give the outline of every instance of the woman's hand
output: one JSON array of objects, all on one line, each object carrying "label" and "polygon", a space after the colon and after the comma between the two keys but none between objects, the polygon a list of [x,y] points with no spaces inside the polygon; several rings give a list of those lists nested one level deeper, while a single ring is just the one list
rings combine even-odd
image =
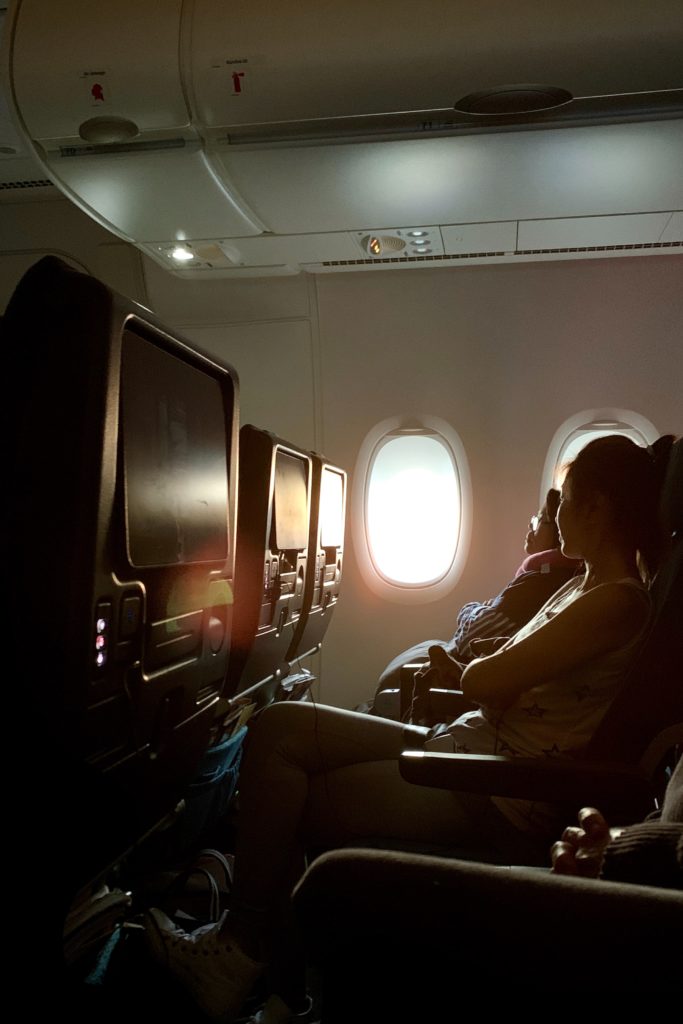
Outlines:
[{"label": "woman's hand", "polygon": [[442,647],[436,646],[431,646],[428,650],[430,661],[430,667],[438,672],[439,682],[455,688],[459,687],[463,666],[448,654]]},{"label": "woman's hand", "polygon": [[498,651],[509,641],[510,637],[489,637],[487,638],[475,639],[470,642],[470,650],[475,658],[479,658],[488,657]]},{"label": "woman's hand", "polygon": [[599,877],[602,867],[604,851],[614,837],[620,833],[621,829],[610,829],[602,814],[594,808],[585,807],[578,814],[579,827],[571,826],[564,830],[560,841],[554,844],[551,851],[553,873],[593,878]]}]

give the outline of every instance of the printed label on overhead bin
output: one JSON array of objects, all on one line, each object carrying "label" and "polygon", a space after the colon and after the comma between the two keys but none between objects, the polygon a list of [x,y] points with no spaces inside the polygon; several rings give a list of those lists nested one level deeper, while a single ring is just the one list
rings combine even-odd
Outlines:
[{"label": "printed label on overhead bin", "polygon": [[110,80],[106,69],[98,68],[96,69],[86,70],[79,72],[79,77],[83,83],[83,87],[86,98],[89,105],[94,108],[102,108],[107,106],[111,101]]},{"label": "printed label on overhead bin", "polygon": [[242,70],[238,71],[233,70],[231,75],[232,81],[232,90],[233,94],[238,95],[243,92],[243,79],[245,78],[246,72]]},{"label": "printed label on overhead bin", "polygon": [[254,66],[264,62],[262,57],[247,57],[232,56],[221,58],[215,58],[211,63],[211,69],[226,76],[226,90],[229,95],[239,97],[245,93],[251,70]]}]

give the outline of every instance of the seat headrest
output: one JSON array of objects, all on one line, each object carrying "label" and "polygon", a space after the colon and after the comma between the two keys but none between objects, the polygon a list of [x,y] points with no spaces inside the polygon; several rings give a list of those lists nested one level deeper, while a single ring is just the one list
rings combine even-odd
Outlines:
[{"label": "seat headrest", "polygon": [[669,458],[667,470],[662,492],[660,508],[661,520],[666,534],[670,536],[675,533],[680,537],[683,533],[683,438],[679,438],[672,446]]}]

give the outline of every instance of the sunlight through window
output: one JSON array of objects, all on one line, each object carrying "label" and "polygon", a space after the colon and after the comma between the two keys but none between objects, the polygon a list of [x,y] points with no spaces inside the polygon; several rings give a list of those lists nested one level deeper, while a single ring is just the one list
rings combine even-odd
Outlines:
[{"label": "sunlight through window", "polygon": [[561,486],[568,465],[589,442],[597,438],[616,434],[628,437],[636,443],[643,446],[653,443],[660,434],[652,423],[639,413],[627,409],[602,407],[602,409],[591,409],[576,413],[562,423],[555,433],[548,449],[543,472],[540,495],[543,502],[548,488]]},{"label": "sunlight through window", "polygon": [[646,446],[648,442],[640,431],[625,424],[616,423],[612,425],[589,424],[575,431],[568,437],[559,454],[555,471],[553,487],[560,488],[568,465],[573,461],[581,450],[590,442],[598,438],[615,435],[627,436],[641,446]]},{"label": "sunlight through window", "polygon": [[425,585],[441,579],[449,570],[455,557],[460,532],[461,498],[459,482],[451,453],[443,442],[434,436],[399,435],[387,439],[377,450],[370,470],[367,494],[367,529],[370,552],[377,571],[389,581],[409,586]]}]

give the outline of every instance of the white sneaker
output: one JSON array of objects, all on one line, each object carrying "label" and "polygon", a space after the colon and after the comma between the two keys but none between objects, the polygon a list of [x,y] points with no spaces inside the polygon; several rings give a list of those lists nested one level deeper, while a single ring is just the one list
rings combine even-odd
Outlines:
[{"label": "white sneaker", "polygon": [[309,1022],[315,1024],[311,1021],[312,1001],[308,996],[306,1008],[298,1013],[293,1012],[278,994],[272,994],[261,1009],[253,1016],[248,1019],[244,1024],[296,1024],[296,1022]]},{"label": "white sneaker", "polygon": [[219,935],[222,920],[212,925],[203,926],[190,934],[179,928],[160,910],[153,908],[146,914],[146,937],[148,950],[155,961],[168,970],[192,997],[197,1005],[211,1021],[225,1023],[236,1015],[254,984],[264,969],[264,965],[251,959],[237,945],[227,945]]}]

